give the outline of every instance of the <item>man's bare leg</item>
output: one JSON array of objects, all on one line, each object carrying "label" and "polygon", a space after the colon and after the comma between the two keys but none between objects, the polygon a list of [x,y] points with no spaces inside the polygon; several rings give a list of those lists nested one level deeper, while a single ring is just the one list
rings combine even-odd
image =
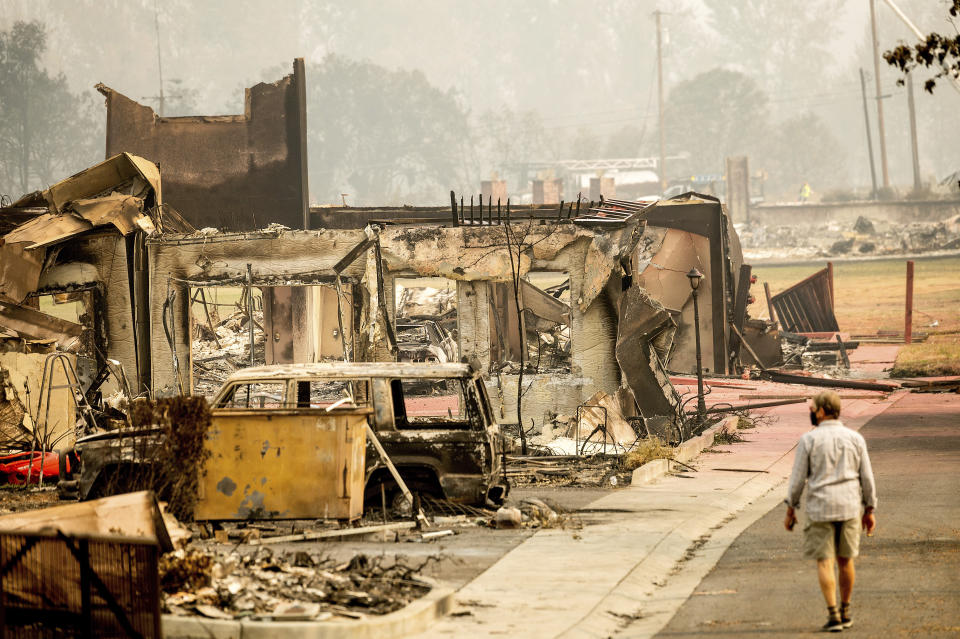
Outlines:
[{"label": "man's bare leg", "polygon": [[853,558],[838,557],[839,571],[839,582],[841,602],[849,605],[851,598],[855,580],[855,570]]},{"label": "man's bare leg", "polygon": [[817,560],[818,578],[822,593],[829,608],[835,608],[837,604],[836,597],[836,579],[834,571],[834,560],[831,558]]}]

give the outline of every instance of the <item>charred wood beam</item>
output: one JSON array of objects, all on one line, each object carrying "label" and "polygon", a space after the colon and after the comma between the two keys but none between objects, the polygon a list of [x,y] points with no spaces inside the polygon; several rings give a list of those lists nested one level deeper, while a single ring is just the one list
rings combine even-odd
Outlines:
[{"label": "charred wood beam", "polygon": [[777,370],[766,370],[761,373],[762,377],[776,382],[835,388],[845,388],[891,392],[898,389],[900,385],[857,380],[822,378],[787,373]]},{"label": "charred wood beam", "polygon": [[338,276],[350,266],[357,258],[368,250],[376,242],[375,238],[367,238],[353,248],[339,261],[333,266],[333,270]]}]

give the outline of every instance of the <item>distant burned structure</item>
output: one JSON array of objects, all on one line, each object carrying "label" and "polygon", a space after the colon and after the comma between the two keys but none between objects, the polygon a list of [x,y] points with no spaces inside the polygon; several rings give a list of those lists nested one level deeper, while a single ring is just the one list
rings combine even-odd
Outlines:
[{"label": "distant burned structure", "polygon": [[161,117],[151,109],[102,84],[96,87],[106,98],[107,116],[106,157],[126,152],[146,158],[163,167],[164,201],[180,212],[196,228],[211,227],[233,230],[250,230],[278,223],[293,228],[305,228],[308,202],[306,137],[305,73],[303,58],[294,60],[293,73],[274,83],[261,83],[245,90],[245,111],[242,115]]}]

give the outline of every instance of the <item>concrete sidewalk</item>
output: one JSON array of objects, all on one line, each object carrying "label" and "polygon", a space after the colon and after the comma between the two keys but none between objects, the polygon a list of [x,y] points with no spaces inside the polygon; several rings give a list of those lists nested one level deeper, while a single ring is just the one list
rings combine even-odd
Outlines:
[{"label": "concrete sidewalk", "polygon": [[[740,532],[783,500],[783,485],[792,465],[792,451],[800,435],[810,428],[805,404],[780,407],[766,414],[776,418],[774,423],[741,432],[748,441],[715,449],[723,452],[705,453],[693,462],[699,471],[666,476],[648,485],[623,488],[590,504],[591,511],[610,513],[601,523],[587,525],[581,530],[543,530],[521,544],[457,593],[456,600],[462,614],[441,620],[420,639],[506,635],[524,637],[650,637],[665,625]],[[844,407],[844,422],[856,429],[887,408],[894,398],[883,400],[852,400]]]}]

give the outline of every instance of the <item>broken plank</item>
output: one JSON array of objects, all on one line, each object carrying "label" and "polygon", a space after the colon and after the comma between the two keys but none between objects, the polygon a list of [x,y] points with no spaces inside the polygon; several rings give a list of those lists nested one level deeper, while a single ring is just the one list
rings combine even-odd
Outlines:
[{"label": "broken plank", "polygon": [[248,545],[262,545],[313,540],[363,535],[380,532],[404,530],[415,528],[417,523],[409,521],[380,525],[311,532],[257,539],[251,539]]}]

